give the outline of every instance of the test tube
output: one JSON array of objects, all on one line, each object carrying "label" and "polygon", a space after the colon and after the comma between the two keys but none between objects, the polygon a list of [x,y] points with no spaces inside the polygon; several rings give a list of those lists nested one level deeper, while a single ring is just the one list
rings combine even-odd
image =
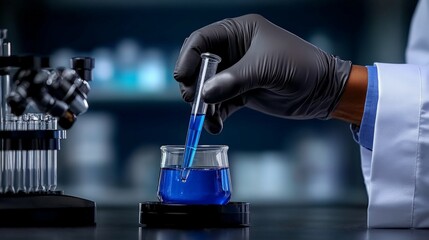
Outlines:
[{"label": "test tube", "polygon": [[[38,188],[40,184],[40,174],[39,170],[40,168],[40,164],[37,150],[31,150],[33,157],[33,182],[34,192],[36,192],[39,190]],[[31,130],[38,130],[39,126],[38,125],[38,118],[37,114],[31,114],[30,121],[30,126]]]},{"label": "test tube", "polygon": [[[14,182],[15,162],[15,156],[14,151],[10,150],[5,150],[6,154],[5,173],[5,185],[4,192],[7,193],[14,193],[15,191],[14,186]],[[11,114],[6,114],[5,130],[9,131],[13,131],[15,126],[14,120],[15,120],[13,115]]]},{"label": "test tube", "polygon": [[[33,169],[32,162],[30,156],[30,151],[32,150],[23,150],[22,153],[23,157],[24,177],[24,183],[26,190],[27,193],[33,192],[32,185],[33,178],[32,173],[32,167]],[[26,131],[30,129],[29,122],[29,114],[23,114],[22,117],[23,124],[23,128],[22,130]]]},{"label": "test tube", "polygon": [[[39,191],[45,192],[47,187],[47,163],[46,150],[40,149],[37,150],[37,151],[39,162],[39,166],[40,166],[39,170],[40,174],[40,184],[38,188]],[[37,129],[42,130],[46,130],[46,121],[45,114],[39,114],[39,120],[38,122],[39,128]]]},{"label": "test tube", "polygon": [[[27,153],[27,171],[28,175],[27,176],[28,182],[27,186],[28,188],[28,192],[35,192],[38,185],[37,184],[37,179],[36,174],[37,170],[35,162],[35,150],[28,150]],[[35,130],[36,121],[36,117],[31,113],[30,113],[26,115],[27,125],[27,130]]]},{"label": "test tube", "polygon": [[[58,150],[49,150],[51,151],[52,159],[52,173],[51,175],[53,180],[52,183],[53,184],[51,188],[52,191],[55,191],[57,186],[57,158]],[[58,128],[58,122],[57,118],[52,118],[53,124],[53,130],[57,130]]]},{"label": "test tube", "polygon": [[[47,171],[48,191],[54,191],[56,190],[57,182],[57,161],[56,157],[57,151],[55,150],[47,150]],[[52,117],[49,115],[47,115],[47,129],[50,130],[57,130],[57,122],[56,118]]]},{"label": "test tube", "polygon": [[[24,171],[22,159],[22,150],[14,150],[15,162],[14,174],[14,178],[15,192],[19,193],[24,192],[25,192],[24,177]],[[21,131],[23,127],[22,117],[21,116],[18,116],[14,117],[14,130],[19,131]]]},{"label": "test tube", "polygon": [[210,78],[216,74],[217,67],[221,60],[220,56],[210,53],[201,53],[201,65],[198,79],[197,81],[196,90],[192,107],[186,140],[185,148],[184,157],[181,174],[181,180],[185,182],[189,174],[189,169],[192,165],[193,159],[195,155],[204,121],[207,108],[207,104],[203,101],[202,96],[202,91],[205,81]]},{"label": "test tube", "polygon": [[[21,176],[21,189],[19,189],[23,192],[27,192],[28,185],[27,184],[27,176],[26,172],[27,168],[27,150],[23,150],[19,151],[21,155],[21,170],[20,168]],[[26,131],[28,127],[24,116],[26,115],[24,115],[19,118],[18,130],[25,131]]]},{"label": "test tube", "polygon": [[[5,130],[6,120],[6,115],[8,107],[6,103],[6,98],[8,93],[10,89],[10,79],[9,75],[1,75],[0,78],[0,123],[0,130]],[[7,171],[8,161],[7,157],[8,153],[2,149],[4,149],[4,141],[2,138],[1,143],[2,150],[0,152],[0,193],[6,192],[6,186],[9,184]],[[7,34],[7,29],[0,29],[0,56],[11,56],[11,44],[5,41]]]},{"label": "test tube", "polygon": [[[34,151],[34,157],[35,175],[34,173],[35,180],[36,192],[42,192],[44,191],[43,180],[43,166],[42,161],[41,150],[37,149],[35,150]],[[43,123],[42,114],[33,114],[35,123],[34,124],[35,130],[41,130]]]}]

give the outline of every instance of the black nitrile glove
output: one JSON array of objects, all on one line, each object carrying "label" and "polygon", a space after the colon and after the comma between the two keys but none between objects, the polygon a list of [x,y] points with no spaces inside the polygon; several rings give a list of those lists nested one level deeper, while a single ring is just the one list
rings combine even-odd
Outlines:
[{"label": "black nitrile glove", "polygon": [[290,119],[310,119],[314,118],[327,119],[338,103],[351,70],[351,62],[342,60],[325,52],[291,33],[271,23],[260,15],[251,14],[235,18],[222,20],[202,28],[192,33],[185,42],[178,58],[174,72],[174,78],[179,82],[183,98],[188,102],[193,100],[195,85],[198,76],[201,59],[199,54],[209,52],[219,55],[222,59],[216,75],[206,81],[203,91],[203,97],[206,103],[210,104],[206,114],[205,129],[214,134],[221,132],[223,125],[223,121],[234,112],[244,106],[267,114]]}]

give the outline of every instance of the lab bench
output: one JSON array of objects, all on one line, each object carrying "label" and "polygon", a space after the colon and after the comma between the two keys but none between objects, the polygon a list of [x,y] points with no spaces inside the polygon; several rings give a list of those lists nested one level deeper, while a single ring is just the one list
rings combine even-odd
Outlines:
[{"label": "lab bench", "polygon": [[250,227],[242,228],[187,229],[159,228],[148,228],[139,224],[138,209],[137,203],[136,206],[124,207],[98,207],[97,212],[97,225],[93,227],[63,228],[0,228],[0,239],[59,239],[63,240],[74,239],[119,239],[123,240],[132,239],[142,240],[147,239],[161,240],[176,239],[250,239],[343,239],[352,240],[357,239],[368,240],[427,239],[429,235],[429,230],[397,229],[366,229],[366,206],[315,206],[307,207],[303,206],[267,205],[251,205]]}]

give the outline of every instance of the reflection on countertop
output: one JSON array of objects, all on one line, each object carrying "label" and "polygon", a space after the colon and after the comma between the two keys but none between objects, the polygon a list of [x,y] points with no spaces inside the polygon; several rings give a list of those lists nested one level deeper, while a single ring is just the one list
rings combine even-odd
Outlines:
[{"label": "reflection on countertop", "polygon": [[123,240],[132,239],[144,240],[149,239],[159,240],[178,239],[189,239],[193,240],[208,239],[247,239],[251,240],[262,239],[330,239],[373,240],[426,239],[429,234],[429,230],[401,229],[366,229],[366,206],[289,206],[281,205],[273,206],[251,204],[251,226],[247,228],[192,229],[148,228],[138,223],[138,209],[137,205],[132,207],[99,208],[97,213],[97,227],[71,228],[0,228],[1,239],[60,239],[64,240],[73,239],[119,239]]}]

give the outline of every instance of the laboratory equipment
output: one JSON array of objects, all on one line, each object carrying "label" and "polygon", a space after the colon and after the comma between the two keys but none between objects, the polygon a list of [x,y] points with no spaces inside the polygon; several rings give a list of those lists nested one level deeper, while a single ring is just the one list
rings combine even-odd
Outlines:
[{"label": "laboratory equipment", "polygon": [[210,78],[216,74],[217,67],[221,60],[220,56],[210,53],[201,53],[201,65],[199,75],[197,81],[196,89],[194,99],[192,106],[191,114],[188,129],[186,140],[186,147],[182,165],[181,178],[184,181],[186,181],[189,173],[188,169],[192,164],[204,122],[207,105],[204,101],[202,97],[202,91],[205,81]]},{"label": "laboratory equipment", "polygon": [[91,79],[91,72],[94,67],[94,59],[85,57],[71,59],[71,69],[63,68],[51,69],[48,57],[11,55],[11,42],[6,42],[7,30],[0,29],[0,65],[1,87],[0,136],[1,142],[0,157],[0,226],[78,226],[95,224],[95,203],[89,200],[67,195],[57,188],[57,158],[60,147],[60,141],[66,137],[66,129],[71,128],[78,116],[88,110],[87,95],[91,91],[88,83]]},{"label": "laboratory equipment", "polygon": [[228,146],[218,145],[220,146],[210,145],[199,145],[195,150],[194,158],[191,166],[188,167],[188,174],[187,181],[182,181],[180,174],[182,169],[180,164],[186,149],[182,146],[161,146],[161,166],[158,190],[158,198],[162,203],[181,204],[225,204],[230,200],[231,194],[231,185],[227,154]]},{"label": "laboratory equipment", "polygon": [[247,227],[250,223],[250,204],[243,202],[231,202],[231,181],[227,154],[228,146],[222,145],[198,145],[195,149],[194,159],[188,169],[187,181],[182,181],[181,174],[183,157],[186,147],[175,145],[167,145],[161,147],[161,166],[159,178],[158,194],[159,202],[143,202],[139,204],[140,212],[140,223],[150,227],[190,227],[194,228],[223,227]]},{"label": "laboratory equipment", "polygon": [[245,202],[230,202],[225,205],[198,205],[176,204],[165,204],[158,202],[143,202],[139,204],[140,216],[139,223],[149,228],[215,228],[250,227],[250,204]]}]

